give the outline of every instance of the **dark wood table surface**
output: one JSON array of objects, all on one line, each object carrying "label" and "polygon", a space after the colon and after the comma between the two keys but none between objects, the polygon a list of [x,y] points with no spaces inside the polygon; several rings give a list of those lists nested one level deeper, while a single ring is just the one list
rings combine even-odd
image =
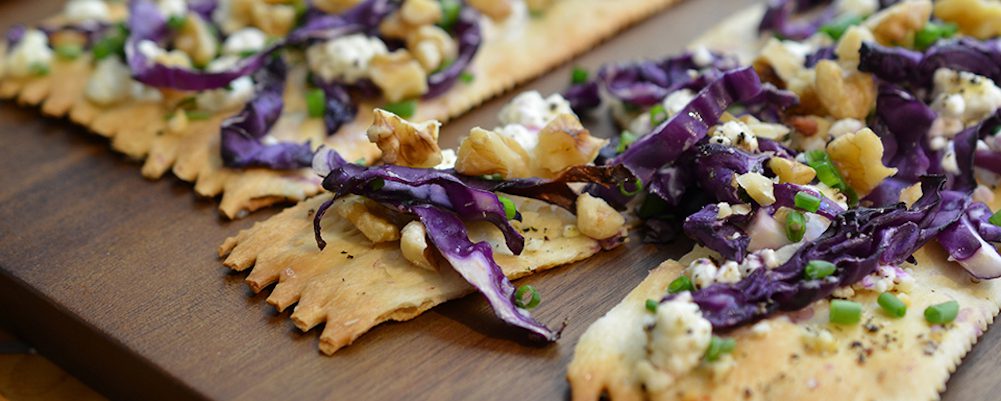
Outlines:
[{"label": "dark wood table surface", "polygon": [[[0,322],[82,380],[112,398],[149,399],[207,398],[212,399],[564,399],[570,395],[564,375],[576,341],[588,325],[612,307],[662,259],[683,254],[685,245],[659,248],[635,242],[584,262],[547,272],[518,282],[534,284],[545,297],[535,316],[553,325],[568,321],[560,342],[543,347],[524,344],[496,320],[479,295],[443,304],[410,322],[383,324],[331,358],[317,352],[318,331],[300,333],[287,318],[265,303],[266,294],[252,295],[243,283],[244,275],[230,273],[216,257],[216,247],[227,237],[274,213],[277,207],[231,223],[218,216],[216,199],[198,199],[189,184],[170,177],[152,183],[140,177],[138,164],[110,151],[107,141],[61,120],[43,118],[34,110],[3,101],[0,105]],[[699,33],[752,0],[689,0],[627,31],[572,63],[593,68],[610,61],[659,56],[679,51]],[[1000,374],[1001,330],[989,330],[950,381],[945,400],[997,399],[1001,391]],[[20,21],[33,21],[61,9],[60,0],[0,1],[0,30]],[[443,145],[454,146],[457,138],[474,125],[493,126],[497,110],[511,97],[510,93],[447,125],[443,132]],[[517,89],[550,92],[561,90],[569,77],[569,64]],[[588,123],[600,136],[612,132],[607,118]]]}]

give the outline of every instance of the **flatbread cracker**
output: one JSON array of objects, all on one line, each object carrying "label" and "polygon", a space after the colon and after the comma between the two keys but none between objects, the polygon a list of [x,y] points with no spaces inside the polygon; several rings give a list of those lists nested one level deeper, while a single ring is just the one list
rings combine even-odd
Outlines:
[{"label": "flatbread cracker", "polygon": [[[908,294],[909,302],[907,316],[897,319],[885,315],[876,302],[877,291],[860,291],[848,298],[863,305],[862,324],[847,326],[828,324],[828,301],[819,301],[798,312],[777,315],[766,319],[764,325],[743,327],[725,335],[736,340],[732,369],[716,377],[704,364],[676,380],[665,392],[653,394],[646,391],[635,367],[646,355],[647,335],[644,331],[644,320],[649,314],[645,307],[646,300],[664,297],[669,283],[680,275],[684,266],[697,258],[707,256],[711,251],[698,247],[675,262],[670,260],[653,269],[645,280],[617,305],[590,327],[579,340],[567,374],[574,400],[596,400],[604,396],[614,400],[861,400],[938,400],[950,375],[994,319],[1001,307],[1001,282],[994,280],[974,282],[962,267],[946,259],[947,255],[937,244],[928,244],[914,254],[917,262],[913,267],[914,286]],[[694,42],[712,49],[738,55],[743,63],[749,63],[764,42],[755,30],[764,8],[755,6],[733,15]],[[922,315],[924,308],[950,300],[957,300],[961,309],[955,321],[944,326],[931,326]],[[820,340],[823,329],[828,331],[833,339]],[[1001,205],[996,200],[989,205],[993,211]],[[1001,191],[995,191],[994,199],[1000,199]]]},{"label": "flatbread cracker", "polygon": [[[435,272],[419,267],[403,258],[399,241],[373,244],[344,219],[329,218],[324,221],[323,235],[328,244],[322,252],[317,248],[312,227],[314,211],[333,195],[327,194],[309,199],[226,240],[219,250],[226,266],[237,271],[252,269],[246,280],[252,291],[257,292],[275,284],[267,301],[281,311],[295,304],[291,319],[303,332],[326,322],[320,338],[319,350],[329,355],[350,344],[361,335],[382,322],[409,320],[436,305],[471,293],[475,289],[443,261]],[[523,216],[523,223],[511,222],[525,237],[526,247],[520,256],[509,254],[499,229],[485,222],[469,223],[470,239],[475,242],[485,240],[492,244],[495,259],[509,279],[515,279],[554,267],[588,258],[602,249],[598,242],[583,235],[564,236],[564,227],[576,224],[576,218],[567,211],[536,200],[513,197]]]},{"label": "flatbread cracker", "polygon": [[[319,179],[307,169],[286,172],[263,169],[234,170],[223,167],[218,149],[219,131],[217,123],[238,110],[226,112],[177,132],[167,130],[165,118],[169,111],[160,103],[131,103],[110,107],[99,107],[88,101],[82,93],[92,71],[91,61],[88,55],[72,61],[55,59],[48,75],[24,79],[0,78],[0,98],[10,98],[27,105],[40,106],[45,114],[58,117],[68,116],[73,121],[111,139],[113,148],[133,158],[146,160],[141,171],[146,178],[157,179],[171,169],[179,178],[194,183],[197,194],[209,197],[221,195],[220,211],[231,219],[280,201],[298,201],[320,192]],[[433,119],[445,121],[518,84],[545,72],[625,27],[672,3],[676,0],[565,0],[556,2],[538,18],[525,16],[499,24],[485,21],[485,40],[468,71],[476,77],[471,83],[459,83],[443,96],[419,104],[414,121]],[[272,132],[277,139],[300,141],[312,139],[314,144],[322,143],[338,151],[348,160],[375,160],[380,152],[366,139],[365,130],[371,123],[371,113],[364,112],[334,135],[325,138],[317,119],[306,119],[301,87],[290,82],[286,94],[286,106],[280,126]],[[370,111],[374,105],[361,104],[359,110]]]}]

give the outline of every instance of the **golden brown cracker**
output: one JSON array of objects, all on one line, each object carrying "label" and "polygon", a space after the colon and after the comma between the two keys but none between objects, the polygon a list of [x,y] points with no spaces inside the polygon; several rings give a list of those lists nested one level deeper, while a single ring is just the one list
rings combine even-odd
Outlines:
[{"label": "golden brown cracker", "polygon": [[[312,227],[313,214],[318,207],[332,196],[328,194],[308,199],[226,240],[219,250],[226,266],[238,271],[252,268],[246,282],[256,292],[275,285],[267,301],[280,311],[295,304],[291,318],[297,327],[305,331],[326,322],[320,338],[320,349],[328,355],[347,345],[376,325],[389,320],[407,320],[440,303],[466,295],[475,290],[443,261],[434,272],[417,266],[402,258],[399,241],[373,244],[345,220],[329,216],[323,222],[323,235],[328,244],[322,252],[317,248]],[[472,241],[487,241],[493,245],[495,259],[509,278],[513,279],[589,257],[602,249],[596,241],[582,235],[563,236],[564,227],[577,223],[575,217],[566,211],[538,201],[514,197],[524,221],[514,224],[525,235],[526,247],[520,256],[511,255],[507,249],[500,231],[485,222],[468,224]]]},{"label": "golden brown cracker", "polygon": [[[179,178],[194,183],[197,192],[204,196],[222,195],[220,210],[230,218],[282,201],[299,201],[320,191],[319,180],[307,169],[290,172],[256,169],[234,170],[223,167],[218,151],[219,131],[217,122],[236,111],[223,113],[209,120],[214,124],[194,123],[181,132],[170,132],[166,127],[167,107],[158,103],[129,103],[108,107],[95,106],[84,97],[83,92],[92,70],[89,55],[73,61],[56,60],[48,76],[19,80],[0,78],[0,98],[15,98],[20,102],[35,105],[41,103],[46,115],[69,116],[71,120],[111,139],[113,148],[134,158],[146,158],[142,171],[144,176],[155,180],[171,169]],[[526,16],[499,24],[484,23],[485,40],[469,71],[476,78],[470,83],[459,82],[449,92],[435,99],[421,102],[413,119],[417,120],[436,119],[444,121],[476,106],[485,100],[546,71],[590,47],[624,27],[666,6],[676,0],[566,0],[553,3],[550,9],[538,16]],[[298,76],[290,78],[286,93],[286,110],[272,135],[279,139],[300,141],[312,139],[314,144],[322,143],[341,152],[347,160],[376,160],[379,150],[367,141],[364,131],[371,122],[371,105],[360,105],[357,118],[334,135],[325,138],[319,119],[304,119],[303,95],[305,71]]]}]

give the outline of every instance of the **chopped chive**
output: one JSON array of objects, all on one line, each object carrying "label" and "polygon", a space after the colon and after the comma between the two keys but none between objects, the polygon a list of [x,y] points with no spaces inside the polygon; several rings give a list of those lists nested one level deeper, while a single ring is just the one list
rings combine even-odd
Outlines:
[{"label": "chopped chive", "polygon": [[815,170],[818,179],[827,186],[837,189],[848,197],[850,205],[857,204],[857,195],[846,183],[840,173],[836,168],[825,151],[821,150],[814,150],[806,153],[807,164]]},{"label": "chopped chive", "polygon": [[383,109],[404,118],[409,118],[413,116],[416,110],[417,105],[416,100],[406,100],[394,103],[387,104],[383,106]]},{"label": "chopped chive", "polygon": [[705,354],[704,359],[711,362],[718,360],[723,355],[732,352],[737,342],[731,338],[723,338],[716,336],[712,336],[708,347]]},{"label": "chopped chive", "polygon": [[326,109],[326,100],[325,93],[320,89],[312,89],[306,92],[306,104],[309,117],[314,118],[318,118],[323,117]]},{"label": "chopped chive", "polygon": [[238,53],[239,58],[247,58],[256,55],[258,52],[258,50],[243,50]]},{"label": "chopped chive", "polygon": [[636,177],[633,190],[627,190],[625,187],[626,181],[620,182],[618,187],[621,194],[629,197],[633,196],[642,192],[644,187],[642,180],[638,177]]},{"label": "chopped chive", "polygon": [[794,203],[797,208],[804,210],[808,212],[815,212],[819,209],[821,200],[820,198],[809,193],[804,191],[800,191],[795,195],[794,199]]},{"label": "chopped chive", "polygon": [[907,307],[906,304],[893,294],[888,292],[884,292],[877,297],[877,302],[888,315],[899,318],[905,316]]},{"label": "chopped chive", "polygon": [[919,50],[924,50],[932,46],[940,39],[952,37],[956,32],[958,28],[957,25],[950,23],[940,24],[932,22],[928,22],[922,29],[915,33],[914,42],[914,47]]},{"label": "chopped chive", "polygon": [[659,304],[656,300],[652,299],[647,299],[645,303],[645,308],[650,312],[655,313]]},{"label": "chopped chive", "polygon": [[861,305],[855,302],[836,299],[831,301],[829,316],[829,322],[837,324],[857,324],[861,319]]},{"label": "chopped chive", "polygon": [[788,239],[793,242],[797,242],[801,241],[805,234],[806,226],[806,218],[802,213],[796,210],[789,210],[786,217],[785,232]]},{"label": "chopped chive", "polygon": [[618,143],[616,149],[616,153],[621,153],[625,151],[639,136],[627,130],[623,130],[618,139]]},{"label": "chopped chive", "polygon": [[836,265],[827,261],[819,260],[810,260],[807,264],[804,270],[804,276],[808,279],[813,280],[825,278],[833,274],[836,270]]},{"label": "chopped chive", "polygon": [[572,71],[571,78],[571,84],[581,84],[587,82],[589,77],[589,74],[587,70],[580,67],[575,66]]},{"label": "chopped chive", "polygon": [[863,18],[856,16],[847,16],[822,26],[819,31],[827,35],[832,39],[836,41],[847,31],[849,27],[860,24],[863,20]]},{"label": "chopped chive", "polygon": [[211,117],[211,113],[206,111],[196,110],[186,110],[185,113],[187,118],[192,121],[205,120]]},{"label": "chopped chive", "polygon": [[511,199],[501,195],[497,195],[499,201],[502,205],[507,219],[511,220],[516,218],[518,214],[515,203]]},{"label": "chopped chive", "polygon": [[367,161],[364,157],[362,157],[357,159],[352,163],[359,165],[366,165]]},{"label": "chopped chive", "polygon": [[458,20],[462,6],[459,0],[440,0],[442,16],[437,25],[447,31],[451,31]]},{"label": "chopped chive", "polygon": [[681,275],[670,283],[668,287],[668,292],[672,294],[679,293],[685,291],[694,291],[694,286],[690,278],[684,275]]},{"label": "chopped chive", "polygon": [[94,44],[92,48],[92,52],[95,60],[101,60],[112,55],[119,55],[124,57],[124,45],[129,32],[127,28],[124,24],[119,24],[117,29],[112,30]]},{"label": "chopped chive", "polygon": [[34,63],[29,66],[29,72],[33,75],[40,76],[44,76],[50,74],[50,69],[47,64],[39,63]]},{"label": "chopped chive", "polygon": [[650,122],[650,126],[654,127],[662,123],[668,116],[667,112],[665,108],[662,104],[656,104],[649,110]]},{"label": "chopped chive", "polygon": [[467,84],[471,83],[475,80],[475,76],[471,73],[467,71],[460,73],[459,80]]},{"label": "chopped chive", "polygon": [[67,60],[73,60],[77,58],[83,54],[83,49],[81,45],[77,44],[63,44],[55,47],[55,53],[60,57]]},{"label": "chopped chive", "polygon": [[[525,285],[518,288],[515,294],[515,305],[524,309],[532,309],[539,305],[541,301],[541,297],[538,291],[532,285]],[[526,293],[531,293],[530,299],[526,304],[523,299]]]},{"label": "chopped chive", "polygon": [[187,20],[186,16],[173,15],[168,18],[167,23],[168,27],[174,30],[181,29],[185,24]]},{"label": "chopped chive", "polygon": [[930,306],[924,310],[925,319],[930,323],[935,324],[945,324],[953,321],[957,316],[959,308],[958,302],[954,300]]},{"label": "chopped chive", "polygon": [[997,226],[1001,226],[1001,209],[1000,209],[992,215],[989,219],[990,223]]},{"label": "chopped chive", "polygon": [[372,180],[369,184],[370,188],[374,191],[378,191],[380,190],[385,186],[385,182],[383,178],[376,178],[378,179]]}]

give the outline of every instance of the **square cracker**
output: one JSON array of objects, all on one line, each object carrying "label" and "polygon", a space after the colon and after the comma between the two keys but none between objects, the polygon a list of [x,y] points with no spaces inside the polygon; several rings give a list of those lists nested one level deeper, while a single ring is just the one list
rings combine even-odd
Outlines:
[{"label": "square cracker", "polygon": [[[223,167],[219,153],[219,122],[239,110],[224,112],[208,120],[192,124],[181,132],[167,131],[165,117],[170,111],[160,102],[131,102],[110,107],[101,107],[90,102],[84,96],[85,85],[93,70],[89,55],[72,61],[55,59],[49,75],[25,79],[0,78],[0,98],[12,98],[24,104],[40,106],[45,114],[58,117],[65,116],[99,134],[110,138],[114,149],[137,159],[145,159],[142,174],[155,180],[171,169],[179,178],[194,183],[198,195],[213,197],[222,194],[220,209],[228,218],[239,217],[253,210],[283,201],[298,201],[321,191],[319,179],[307,169],[291,171],[276,171],[265,169],[230,169]],[[484,17],[485,39],[469,71],[476,77],[470,84],[459,83],[446,94],[420,104],[413,120],[437,119],[444,121],[475,107],[485,100],[546,71],[591,47],[626,26],[670,4],[676,0],[565,0],[556,2],[540,17],[528,17],[494,24]],[[376,160],[379,150],[367,141],[365,130],[371,122],[371,105],[358,105],[361,111],[354,122],[346,125],[337,134],[325,137],[319,119],[306,119],[302,92],[305,78],[304,74],[291,80],[286,93],[287,107],[272,134],[279,139],[301,141],[312,139],[314,144],[322,143],[339,151],[348,160]]]},{"label": "square cracker", "polygon": [[[237,271],[253,268],[246,280],[252,290],[257,292],[275,284],[267,301],[281,311],[295,304],[291,319],[303,332],[326,322],[320,337],[320,350],[328,355],[349,344],[376,325],[389,320],[409,320],[436,305],[471,293],[475,290],[445,262],[439,262],[436,271],[426,270],[403,259],[399,241],[373,244],[345,220],[330,216],[323,221],[323,235],[328,244],[324,250],[319,250],[314,239],[312,223],[315,210],[333,195],[326,194],[306,200],[226,240],[219,250],[225,265]],[[514,225],[526,238],[526,248],[519,256],[511,255],[498,228],[483,222],[468,224],[472,241],[486,240],[492,245],[495,259],[509,279],[515,279],[537,272],[590,257],[602,249],[598,242],[581,234],[564,236],[564,227],[576,224],[576,218],[565,210],[535,200],[513,197],[523,215],[523,221]]]}]

